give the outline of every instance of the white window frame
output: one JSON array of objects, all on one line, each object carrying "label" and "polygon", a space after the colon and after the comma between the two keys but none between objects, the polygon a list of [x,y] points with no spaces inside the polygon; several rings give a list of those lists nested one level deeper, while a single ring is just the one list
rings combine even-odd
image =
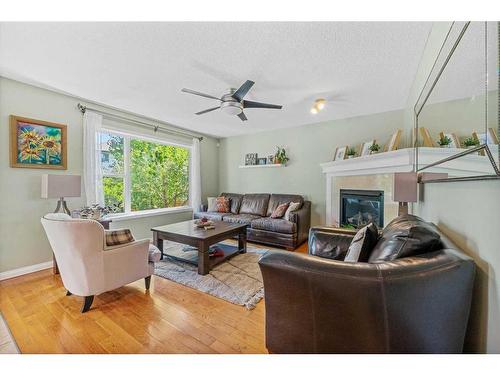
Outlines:
[{"label": "white window frame", "polygon": [[[114,221],[125,220],[135,217],[144,217],[160,215],[171,213],[187,212],[192,211],[191,202],[191,187],[190,189],[191,179],[192,146],[182,144],[167,140],[123,132],[103,127],[99,132],[118,136],[123,138],[124,145],[123,148],[124,152],[123,159],[123,174],[113,173],[106,173],[102,172],[102,177],[112,177],[123,178],[124,186],[124,213],[109,214],[108,217],[113,218]],[[130,143],[131,139],[137,139],[158,144],[186,148],[189,152],[188,183],[189,189],[187,205],[175,207],[168,207],[164,208],[135,211],[131,211],[131,196],[130,155]],[[100,141],[100,137],[96,137],[96,141]]]}]

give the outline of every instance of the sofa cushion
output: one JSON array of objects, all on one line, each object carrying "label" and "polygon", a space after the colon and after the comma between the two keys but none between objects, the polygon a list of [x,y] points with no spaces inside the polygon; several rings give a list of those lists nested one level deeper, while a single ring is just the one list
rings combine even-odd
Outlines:
[{"label": "sofa cushion", "polygon": [[228,193],[221,193],[220,196],[223,196],[231,199],[231,207],[230,212],[234,214],[238,214],[239,213],[242,200],[243,196],[242,194]]},{"label": "sofa cushion", "polygon": [[274,219],[269,217],[260,218],[256,219],[251,222],[251,228],[254,229],[264,230],[273,232],[282,233],[287,233],[291,234],[296,233],[297,229],[296,223],[291,222],[287,220],[281,219]]},{"label": "sofa cushion", "polygon": [[234,223],[249,224],[254,220],[259,218],[261,217],[257,215],[247,214],[242,214],[234,215],[232,214],[230,215],[222,217],[224,222]]},{"label": "sofa cushion", "polygon": [[370,255],[369,262],[374,263],[388,261],[434,251],[438,250],[442,248],[440,236],[435,227],[431,224],[426,222],[418,217],[411,215],[402,215],[390,222],[383,231],[381,237]]},{"label": "sofa cushion", "polygon": [[298,195],[288,194],[272,194],[269,200],[269,202],[267,210],[267,215],[264,216],[271,216],[272,212],[280,205],[284,203],[296,202],[300,203],[300,206],[302,206],[304,200],[302,196]]},{"label": "sofa cushion", "polygon": [[378,229],[374,223],[370,223],[359,230],[354,237],[348,249],[348,251],[344,259],[345,262],[367,262],[372,251],[377,242],[378,238]]},{"label": "sofa cushion", "polygon": [[194,213],[194,219],[200,219],[204,217],[205,217],[210,220],[215,221],[222,221],[224,216],[233,215],[230,213],[208,212],[198,212]]},{"label": "sofa cushion", "polygon": [[268,194],[244,194],[239,212],[241,214],[249,214],[253,215],[266,216],[270,195]]}]

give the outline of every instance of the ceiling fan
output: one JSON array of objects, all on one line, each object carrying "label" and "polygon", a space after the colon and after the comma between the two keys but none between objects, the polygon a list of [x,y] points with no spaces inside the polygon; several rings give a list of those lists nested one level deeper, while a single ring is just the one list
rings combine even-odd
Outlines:
[{"label": "ceiling fan", "polygon": [[230,115],[237,115],[242,121],[246,121],[247,118],[243,111],[244,109],[249,108],[282,109],[282,105],[277,105],[257,102],[245,100],[243,99],[255,82],[248,80],[237,89],[232,88],[220,98],[185,88],[180,91],[192,94],[220,101],[219,106],[208,109],[195,113],[196,115],[200,115],[219,109]]}]

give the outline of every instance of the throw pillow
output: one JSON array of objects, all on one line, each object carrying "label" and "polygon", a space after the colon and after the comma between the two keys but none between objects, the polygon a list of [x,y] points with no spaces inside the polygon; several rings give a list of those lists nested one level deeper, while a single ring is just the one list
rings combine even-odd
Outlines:
[{"label": "throw pillow", "polygon": [[207,212],[217,212],[216,209],[217,209],[216,204],[216,197],[207,197]]},{"label": "throw pillow", "polygon": [[106,243],[107,246],[113,246],[120,245],[128,243],[135,241],[134,237],[129,229],[118,229],[116,230],[107,230],[105,231]]},{"label": "throw pillow", "polygon": [[272,212],[271,217],[272,218],[282,218],[285,214],[290,204],[290,202],[289,202],[278,205],[279,206]]},{"label": "throw pillow", "polygon": [[376,263],[395,260],[401,258],[415,256],[421,254],[438,250],[442,248],[441,237],[435,226],[426,222],[420,218],[412,215],[401,215],[386,226],[379,241],[373,250],[369,258],[369,263]]},{"label": "throw pillow", "polygon": [[344,259],[345,262],[367,262],[369,258],[371,252],[375,246],[378,240],[378,229],[374,223],[370,223],[364,227],[359,230],[354,237],[349,248],[347,253]]},{"label": "throw pillow", "polygon": [[290,221],[290,213],[299,209],[301,209],[300,208],[302,204],[299,202],[291,202],[288,207],[284,215],[284,219]]},{"label": "throw pillow", "polygon": [[229,213],[230,211],[230,198],[225,197],[223,196],[219,196],[221,197],[217,197],[215,201],[216,210],[213,212],[225,213]]}]

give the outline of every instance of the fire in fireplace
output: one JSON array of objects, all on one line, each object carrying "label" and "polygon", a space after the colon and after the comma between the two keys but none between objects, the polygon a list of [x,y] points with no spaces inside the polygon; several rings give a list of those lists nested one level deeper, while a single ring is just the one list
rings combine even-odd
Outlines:
[{"label": "fire in fireplace", "polygon": [[384,191],[364,190],[354,190],[340,189],[340,223],[341,227],[350,227],[359,228],[373,221],[379,228],[382,228],[384,224]]}]

